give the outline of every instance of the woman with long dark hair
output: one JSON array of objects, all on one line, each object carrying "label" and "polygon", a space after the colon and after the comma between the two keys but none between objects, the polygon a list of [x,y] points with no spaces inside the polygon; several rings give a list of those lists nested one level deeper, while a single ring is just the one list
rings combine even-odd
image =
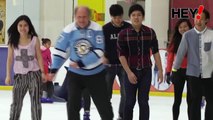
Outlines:
[{"label": "woman with long dark hair", "polygon": [[[171,80],[174,86],[174,96],[173,111],[173,120],[178,120],[179,114],[180,105],[182,100],[182,95],[184,87],[185,82],[187,81],[186,78],[186,71],[187,61],[187,57],[186,55],[183,61],[182,60],[181,68],[174,74],[170,77],[173,63],[175,59],[177,51],[181,41],[182,37],[183,34],[187,31],[193,27],[188,19],[180,19],[176,24],[173,36],[169,45],[168,48],[167,66],[166,71],[167,79],[167,83],[170,83]],[[188,118],[190,119],[189,109],[191,102],[190,98],[189,87],[188,82],[187,84],[187,95],[188,113]]]},{"label": "woman with long dark hair", "polygon": [[44,72],[42,59],[39,40],[29,17],[25,15],[20,15],[15,21],[9,28],[8,31],[8,39],[9,37],[8,46],[7,69],[7,73],[5,81],[5,85],[9,85],[11,81],[10,72],[11,74],[11,66],[14,60],[14,64],[13,68],[15,73],[14,80],[14,82],[12,94],[13,94],[12,98],[12,102],[10,112],[10,120],[16,120],[20,119],[21,110],[23,105],[23,100],[28,90],[29,92],[31,103],[31,108],[32,120],[41,120],[41,113],[42,111],[40,99],[41,95],[41,89],[40,91],[42,78],[44,78]]}]

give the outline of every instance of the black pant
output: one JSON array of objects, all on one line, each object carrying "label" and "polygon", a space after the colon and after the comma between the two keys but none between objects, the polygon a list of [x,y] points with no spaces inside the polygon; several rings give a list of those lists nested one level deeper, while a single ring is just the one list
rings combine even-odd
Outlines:
[{"label": "black pant", "polygon": [[112,108],[110,101],[108,98],[106,83],[105,78],[105,72],[103,71],[99,73],[94,75],[87,75],[85,76],[81,75],[71,72],[67,72],[68,86],[68,100],[67,104],[68,120],[80,120],[80,117],[79,113],[81,106],[81,98],[82,90],[86,88],[87,88],[96,106],[102,120],[111,120],[113,119],[113,115]]},{"label": "black pant", "polygon": [[109,98],[110,100],[112,97],[113,85],[116,75],[118,76],[120,84],[120,92],[121,98],[120,96],[119,112],[119,117],[123,118],[123,113],[125,102],[125,95],[124,82],[123,82],[124,80],[125,72],[122,66],[112,66],[107,68],[106,79],[108,92]]},{"label": "black pant", "polygon": [[82,97],[83,103],[84,111],[90,111],[91,101],[90,97],[90,93],[89,93],[88,89],[84,89],[82,93]]},{"label": "black pant", "polygon": [[42,84],[42,90],[47,92],[47,97],[50,98],[53,96],[54,90],[53,82],[52,81],[48,81]]},{"label": "black pant", "polygon": [[69,79],[65,78],[63,83],[61,87],[59,85],[55,85],[54,92],[55,95],[66,100],[67,101],[68,101],[68,97],[67,93],[68,95],[67,90],[68,92],[67,88],[68,80]]},{"label": "black pant", "polygon": [[133,110],[136,102],[136,98],[138,98],[139,110],[139,120],[149,120],[150,109],[149,106],[149,94],[151,82],[152,75],[151,72],[151,68],[146,68],[139,70],[135,69],[131,69],[134,74],[136,75],[137,79],[137,84],[134,84],[130,83],[128,77],[126,73],[124,81],[125,88],[125,92],[126,96],[124,110],[124,116],[123,120],[132,120],[133,118]]},{"label": "black pant", "polygon": [[[68,89],[67,91],[68,82],[69,78],[66,78],[70,76],[66,76],[64,81],[61,87],[58,85],[55,86],[54,93],[55,95],[66,100],[67,102],[68,100]],[[84,111],[90,111],[91,101],[89,92],[86,88],[85,91],[84,89],[82,93],[83,103]]]},{"label": "black pant", "polygon": [[213,94],[212,90],[213,84],[213,80],[210,78],[206,78],[206,79],[199,77],[200,78],[196,77],[190,76],[188,78],[189,82],[192,101],[191,108],[191,115],[190,113],[191,119],[189,120],[201,120],[201,104],[202,96],[204,95],[206,99],[206,105],[205,116],[205,120],[213,120]]},{"label": "black pant", "polygon": [[[178,120],[180,108],[180,105],[182,101],[182,95],[185,83],[187,81],[186,78],[186,69],[182,69],[182,68],[178,70],[175,74],[173,78],[174,92],[174,101],[172,111],[173,109],[173,120]],[[190,113],[191,99],[189,87],[189,82],[187,82],[187,97],[186,99],[188,107],[188,119],[190,120]]]}]

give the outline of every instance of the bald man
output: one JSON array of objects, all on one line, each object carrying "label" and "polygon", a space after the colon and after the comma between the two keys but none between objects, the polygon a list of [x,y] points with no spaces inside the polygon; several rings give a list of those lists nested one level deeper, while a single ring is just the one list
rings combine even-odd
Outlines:
[{"label": "bald man", "polygon": [[89,8],[84,6],[80,6],[75,8],[75,22],[72,23],[66,26],[62,32],[55,46],[55,51],[53,54],[53,63],[51,67],[51,72],[56,73],[58,69],[59,69],[66,59],[66,52],[68,47],[70,64],[66,76],[68,87],[68,100],[67,104],[68,116],[68,120],[80,120],[79,112],[81,108],[81,94],[83,89],[87,88],[95,104],[100,115],[102,120],[113,120],[113,116],[112,107],[110,101],[108,97],[105,76],[105,68],[102,62],[101,58],[103,57],[104,49],[104,41],[103,36],[102,27],[96,23],[90,20],[90,12]]}]

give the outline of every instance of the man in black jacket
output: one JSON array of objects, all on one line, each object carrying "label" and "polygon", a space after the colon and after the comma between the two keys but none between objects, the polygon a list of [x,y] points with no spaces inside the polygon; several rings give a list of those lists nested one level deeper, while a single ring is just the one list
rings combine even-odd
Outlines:
[{"label": "man in black jacket", "polygon": [[124,21],[123,20],[123,7],[117,4],[112,4],[109,10],[109,12],[111,17],[111,21],[104,25],[103,28],[104,35],[105,39],[105,56],[107,60],[107,72],[106,76],[107,86],[109,98],[110,100],[112,97],[113,84],[116,76],[116,75],[118,76],[120,84],[120,92],[121,96],[119,108],[119,115],[118,120],[122,120],[123,114],[123,108],[124,104],[125,96],[123,81],[124,71],[120,63],[117,53],[117,42],[118,34],[121,30],[126,28],[130,26],[130,24]]}]

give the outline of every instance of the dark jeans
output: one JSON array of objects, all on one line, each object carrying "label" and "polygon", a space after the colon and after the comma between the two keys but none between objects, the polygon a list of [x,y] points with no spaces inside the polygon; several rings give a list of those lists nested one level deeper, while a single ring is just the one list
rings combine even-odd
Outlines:
[{"label": "dark jeans", "polygon": [[[68,94],[67,96],[68,92],[67,94],[68,89],[67,91],[68,87],[67,89],[68,80],[70,79],[66,78],[65,78],[63,83],[61,87],[59,85],[55,86],[54,91],[56,96],[57,96],[66,100],[67,102],[68,100]],[[66,77],[67,77],[67,76],[66,75]]]},{"label": "dark jeans", "polygon": [[47,92],[47,96],[48,98],[52,98],[54,92],[54,88],[53,83],[52,81],[47,81],[46,83],[42,83],[42,90]]},{"label": "dark jeans", "polygon": [[[55,86],[55,90],[54,91],[56,96],[57,96],[66,100],[67,102],[68,100],[68,89],[67,91],[68,82],[69,78],[66,78],[70,76],[66,76],[64,81],[61,87],[59,85]],[[82,98],[84,99],[82,99],[84,110],[85,111],[90,111],[91,101],[89,91],[86,89],[84,89],[82,93]]]},{"label": "dark jeans", "polygon": [[68,120],[80,120],[80,116],[79,113],[81,106],[81,96],[83,89],[87,88],[92,98],[94,103],[96,106],[102,120],[111,120],[113,119],[113,115],[112,108],[109,98],[108,100],[107,90],[105,78],[105,71],[103,71],[99,73],[94,75],[89,75],[85,76],[81,75],[71,72],[67,72],[68,86],[68,100],[67,104]]},{"label": "dark jeans", "polygon": [[106,79],[108,92],[109,98],[110,100],[112,97],[113,85],[116,75],[118,76],[120,84],[120,93],[121,97],[120,98],[119,111],[119,115],[122,119],[123,117],[123,110],[125,99],[125,92],[123,79],[124,79],[125,72],[122,66],[111,66],[107,68]]},{"label": "dark jeans", "polygon": [[205,78],[189,76],[188,78],[190,87],[190,90],[192,98],[191,110],[190,114],[191,118],[190,120],[201,120],[201,104],[202,96],[204,95],[206,99],[205,119],[206,120],[213,120],[213,94],[212,90],[213,84],[213,79],[209,78],[203,79]]},{"label": "dark jeans", "polygon": [[188,105],[188,119],[190,120],[190,113],[191,99],[189,86],[189,82],[186,79],[187,78],[186,75],[186,69],[182,69],[182,68],[180,69],[175,73],[173,78],[174,92],[174,101],[172,111],[173,109],[173,120],[178,120],[180,108],[180,105],[182,101],[182,95],[185,83],[187,81],[187,96],[186,100]]},{"label": "dark jeans", "polygon": [[[89,91],[86,89],[84,89],[82,93],[83,107],[85,112],[86,111],[90,111],[91,102],[90,95]],[[82,104],[82,103],[81,102],[81,104]]]},{"label": "dark jeans", "polygon": [[124,111],[124,119],[122,120],[132,120],[133,116],[133,109],[136,102],[136,94],[138,93],[139,112],[139,120],[149,120],[149,104],[148,102],[149,98],[149,94],[151,82],[151,68],[146,68],[141,70],[131,69],[134,74],[136,75],[137,79],[137,84],[132,84],[129,82],[127,74],[126,73],[124,81],[126,97]]}]

